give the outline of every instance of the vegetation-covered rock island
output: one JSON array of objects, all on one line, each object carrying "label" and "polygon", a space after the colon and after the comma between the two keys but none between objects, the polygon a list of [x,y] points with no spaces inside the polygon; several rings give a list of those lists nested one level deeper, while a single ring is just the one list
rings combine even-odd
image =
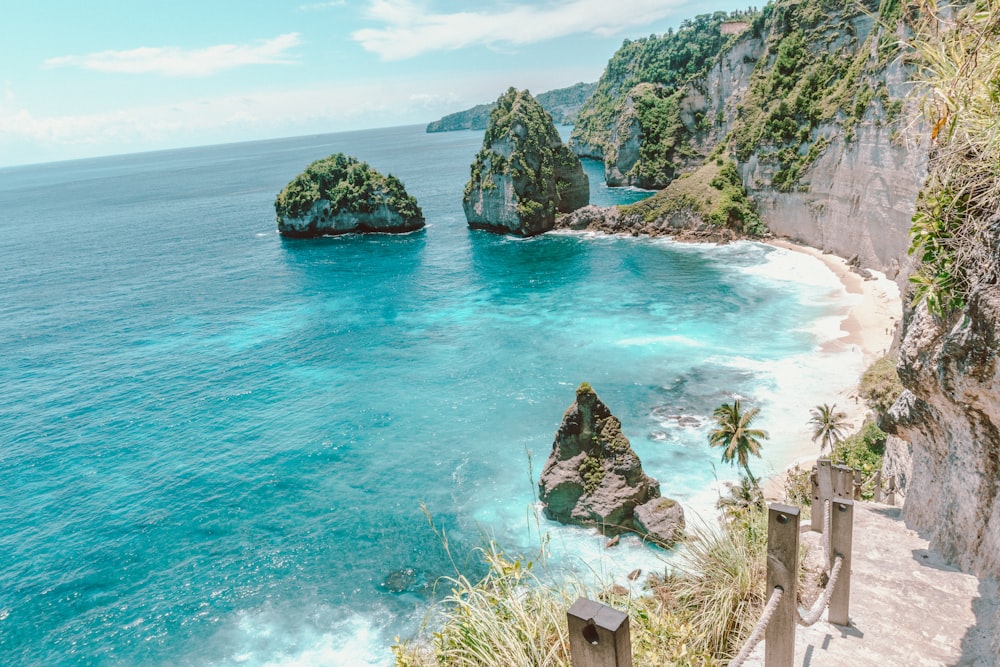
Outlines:
[{"label": "vegetation-covered rock island", "polygon": [[511,88],[498,99],[490,117],[482,147],[471,166],[471,176],[465,187],[463,205],[469,227],[522,236],[533,236],[552,229],[557,211],[567,213],[586,205],[589,201],[589,181],[578,158],[562,142],[550,116],[528,92]]},{"label": "vegetation-covered rock island", "polygon": [[308,238],[353,233],[402,233],[415,231],[425,226],[424,217],[415,199],[407,193],[401,182],[392,175],[382,175],[367,164],[347,155],[339,153],[312,163],[280,192],[275,201],[278,229],[282,236],[293,238]]}]

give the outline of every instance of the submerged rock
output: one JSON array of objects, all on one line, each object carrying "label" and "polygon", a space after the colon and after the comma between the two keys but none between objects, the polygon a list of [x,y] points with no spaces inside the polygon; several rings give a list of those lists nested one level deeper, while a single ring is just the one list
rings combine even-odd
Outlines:
[{"label": "submerged rock", "polygon": [[553,228],[556,212],[568,213],[589,203],[589,181],[580,161],[562,142],[550,116],[528,92],[511,89],[499,98],[491,114],[483,145],[471,167],[471,177],[465,188],[463,206],[469,227],[523,236],[540,234]]},{"label": "submerged rock", "polygon": [[279,232],[285,237],[306,238],[357,232],[402,233],[418,230],[425,225],[422,211],[397,178],[380,174],[365,163],[340,153],[312,163],[286,186],[276,198],[275,205]]},{"label": "submerged rock", "polygon": [[[587,383],[582,383],[576,393],[576,400],[565,413],[555,438],[552,451],[539,478],[539,496],[549,518],[565,523],[597,526],[603,533],[613,535],[627,531],[649,532],[650,524],[660,525],[659,520],[648,519],[641,524],[636,521],[635,509],[657,499],[661,505],[650,505],[650,512],[657,514],[661,508],[676,513],[681,507],[676,501],[660,498],[659,482],[646,475],[637,456],[621,430],[621,424]],[[655,541],[667,544],[675,540],[679,533],[665,530],[666,535],[654,534]]]}]

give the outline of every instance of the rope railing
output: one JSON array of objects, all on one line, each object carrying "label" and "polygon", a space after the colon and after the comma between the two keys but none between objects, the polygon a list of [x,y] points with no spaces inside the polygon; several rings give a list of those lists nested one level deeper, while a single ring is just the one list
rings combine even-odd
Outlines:
[{"label": "rope railing", "polygon": [[782,598],[784,592],[781,587],[775,587],[773,590],[763,611],[760,618],[740,651],[729,663],[729,667],[741,667],[746,659],[761,640]]},{"label": "rope railing", "polygon": [[[774,503],[768,507],[767,550],[767,580],[765,588],[770,594],[760,617],[743,646],[729,663],[729,667],[741,667],[759,644],[764,641],[764,667],[791,667],[795,659],[795,635],[797,626],[809,627],[818,621],[824,610],[828,611],[827,619],[832,625],[849,626],[850,578],[854,500],[840,496],[816,504],[823,507],[824,540],[829,576],[826,586],[807,613],[798,608],[799,540],[800,509],[796,507]],[[628,615],[597,602],[580,597],[567,612],[571,661],[575,667],[632,667]]]},{"label": "rope railing", "polygon": [[836,589],[837,582],[843,563],[843,557],[838,555],[835,558],[833,567],[830,573],[829,579],[822,593],[807,613],[803,616],[800,610],[798,614],[797,624],[804,627],[809,627],[815,624],[821,617],[823,612],[828,606],[834,590]]}]

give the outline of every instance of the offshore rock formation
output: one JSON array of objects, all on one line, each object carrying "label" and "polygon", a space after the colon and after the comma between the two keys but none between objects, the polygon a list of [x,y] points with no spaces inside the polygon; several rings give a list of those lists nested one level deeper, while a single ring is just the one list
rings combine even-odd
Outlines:
[{"label": "offshore rock formation", "polygon": [[657,542],[668,545],[677,539],[684,526],[683,510],[675,501],[660,497],[659,482],[643,473],[641,463],[622,432],[620,423],[587,383],[582,383],[576,393],[576,400],[565,413],[553,444],[553,448],[539,479],[539,496],[545,507],[545,513],[549,518],[565,523],[596,526],[607,535],[632,530],[648,535]]},{"label": "offshore rock formation", "polygon": [[463,207],[470,227],[523,236],[533,236],[552,229],[556,212],[569,212],[586,205],[589,200],[589,181],[578,158],[563,144],[549,115],[528,92],[511,88],[498,99],[485,134],[483,146],[471,167],[471,177],[465,188]]},{"label": "offshore rock formation", "polygon": [[414,198],[407,194],[401,182],[391,175],[382,175],[365,163],[340,153],[312,163],[280,192],[275,201],[278,228],[281,235],[294,238],[309,238],[357,232],[402,233],[418,230],[425,225],[422,212]]}]

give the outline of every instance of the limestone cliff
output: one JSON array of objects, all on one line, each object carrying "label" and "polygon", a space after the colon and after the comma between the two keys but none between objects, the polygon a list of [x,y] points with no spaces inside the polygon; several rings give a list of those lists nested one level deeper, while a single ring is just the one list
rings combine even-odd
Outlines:
[{"label": "limestone cliff", "polygon": [[677,539],[683,527],[683,511],[676,502],[660,497],[659,483],[645,474],[638,458],[621,430],[621,424],[588,384],[584,383],[577,389],[576,400],[565,413],[555,438],[552,451],[539,478],[539,495],[548,517],[562,522],[596,526],[608,535],[633,530],[650,535],[658,542],[669,544]]},{"label": "limestone cliff", "polygon": [[589,200],[589,181],[578,158],[564,145],[549,115],[528,92],[511,89],[501,96],[492,112],[482,147],[471,166],[471,175],[462,201],[469,227],[522,236],[532,236],[552,229],[556,212],[569,212],[586,205]]},{"label": "limestone cliff", "polygon": [[[907,391],[893,406],[885,426],[903,440],[897,446],[912,456],[904,514],[908,524],[927,533],[934,548],[970,572],[1000,578],[1000,268],[1000,150],[995,123],[1000,109],[995,78],[1000,62],[1000,42],[983,35],[996,35],[1000,27],[999,16],[974,5],[947,16],[946,28],[932,20],[918,34],[927,43],[924,77],[935,84],[932,93],[939,103],[929,108],[933,142],[929,157],[929,175],[918,200],[913,221],[913,249],[921,261],[913,278],[917,306],[906,313],[897,369]],[[948,54],[943,60],[933,54]]]},{"label": "limestone cliff", "polygon": [[[904,34],[902,5],[898,2],[841,3],[830,0],[776,0],[745,22],[741,32],[723,34],[725,14],[706,15],[685,23],[678,32],[625,44],[610,62],[570,139],[576,153],[603,158],[608,183],[663,188],[720,156],[735,160],[745,190],[769,231],[850,258],[904,282],[909,271],[908,232],[916,195],[926,173],[926,143],[914,106],[903,101],[912,86],[898,44]],[[659,66],[666,60],[686,63],[678,75]],[[662,210],[651,217],[664,219],[676,215]],[[693,215],[696,225],[705,216]]]},{"label": "limestone cliff", "polygon": [[297,238],[308,238],[356,232],[398,233],[416,231],[424,226],[424,219],[416,200],[406,192],[401,182],[393,176],[382,175],[365,163],[339,153],[327,158],[313,162],[279,193],[275,201],[278,229],[282,236]]}]

